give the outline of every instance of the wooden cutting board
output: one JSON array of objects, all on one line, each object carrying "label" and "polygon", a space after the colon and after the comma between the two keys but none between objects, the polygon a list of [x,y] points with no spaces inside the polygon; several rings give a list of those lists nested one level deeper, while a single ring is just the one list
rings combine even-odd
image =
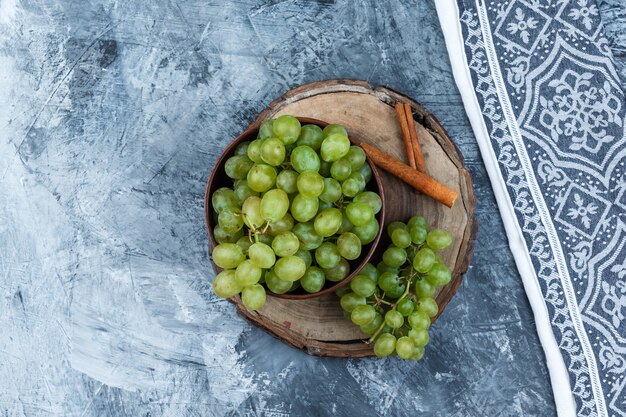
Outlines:
[{"label": "wooden cutting board", "polygon": [[[459,150],[435,117],[417,102],[388,88],[370,86],[366,81],[346,80],[331,80],[304,85],[290,91],[271,103],[267,109],[261,112],[253,124],[285,114],[313,118],[345,126],[350,135],[372,144],[406,163],[406,153],[394,107],[397,102],[411,103],[418,135],[422,146],[428,173],[438,181],[459,192],[460,196],[454,207],[450,209],[415,191],[401,181],[381,170],[386,202],[385,225],[397,220],[406,222],[412,215],[422,214],[431,226],[448,230],[453,235],[453,244],[440,255],[453,272],[452,281],[438,292],[436,299],[440,307],[438,318],[461,284],[463,273],[467,270],[472,254],[477,227],[474,215],[475,201],[471,178]],[[238,297],[232,299],[241,315],[284,341],[313,355],[340,357],[362,357],[374,355],[371,346],[366,343],[367,337],[344,316],[335,295],[306,300],[289,300],[268,296],[265,306],[256,312],[246,311]],[[383,239],[373,261],[377,263],[389,240]]]}]

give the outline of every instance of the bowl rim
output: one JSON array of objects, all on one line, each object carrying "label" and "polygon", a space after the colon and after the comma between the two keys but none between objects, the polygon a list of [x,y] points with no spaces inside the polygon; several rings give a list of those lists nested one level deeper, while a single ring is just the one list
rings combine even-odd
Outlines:
[{"label": "bowl rim", "polygon": [[[379,230],[373,241],[369,243],[369,249],[356,268],[350,271],[349,275],[316,293],[294,293],[276,294],[269,289],[265,292],[270,296],[278,298],[294,300],[301,300],[317,298],[330,294],[347,285],[363,268],[371,259],[375,253],[382,235],[383,234],[386,204],[382,179],[376,166],[366,154],[366,161],[372,170],[372,178],[376,182],[381,200],[381,209],[376,216],[379,223]],[[226,146],[216,161],[212,169],[205,188],[204,203],[204,213],[205,225],[209,238],[209,255],[218,244],[213,234],[213,227],[210,212],[211,201],[210,194],[219,171],[219,167],[224,165],[226,160],[232,153],[238,144],[246,140],[254,140],[263,121],[259,120],[250,125]],[[331,123],[310,117],[295,116],[303,124],[313,124],[323,128]],[[359,141],[354,140],[348,131],[348,137],[352,145],[358,145]],[[212,265],[218,272],[223,269],[215,265],[211,258]]]}]

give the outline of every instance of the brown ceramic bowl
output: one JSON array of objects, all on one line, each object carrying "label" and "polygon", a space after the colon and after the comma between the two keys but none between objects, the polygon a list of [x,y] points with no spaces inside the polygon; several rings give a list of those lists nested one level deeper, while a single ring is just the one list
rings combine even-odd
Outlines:
[{"label": "brown ceramic bowl", "polygon": [[[383,231],[383,222],[385,211],[385,202],[382,182],[378,171],[373,163],[368,159],[366,160],[372,171],[372,180],[368,184],[367,190],[376,192],[382,200],[382,207],[376,217],[381,226],[379,231],[373,242],[363,246],[362,255],[357,259],[350,262],[351,272],[347,277],[340,281],[336,282],[327,281],[326,286],[320,291],[316,293],[307,293],[300,288],[291,293],[275,294],[267,289],[267,294],[276,297],[288,299],[308,299],[318,297],[332,293],[350,282],[370,259],[374,253]],[[242,142],[254,140],[257,136],[260,124],[256,123],[250,126],[227,146],[220,156],[212,171],[207,184],[205,195],[205,205],[204,212],[206,225],[210,240],[210,251],[217,245],[213,232],[215,222],[212,214],[211,197],[214,191],[221,187],[227,187],[232,188],[232,181],[225,173],[224,167],[227,159],[232,156],[237,145]],[[305,117],[297,117],[302,124],[314,124],[323,127],[328,126],[327,122]],[[213,264],[217,271],[222,269]],[[355,143],[351,137],[350,142]]]}]

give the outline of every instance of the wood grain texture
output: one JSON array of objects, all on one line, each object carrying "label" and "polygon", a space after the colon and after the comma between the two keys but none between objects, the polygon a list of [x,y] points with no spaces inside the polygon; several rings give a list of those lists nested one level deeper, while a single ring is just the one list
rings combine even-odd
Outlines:
[{"label": "wood grain texture", "polygon": [[[451,282],[440,289],[436,297],[440,310],[434,321],[441,314],[461,283],[463,274],[469,266],[477,227],[474,216],[475,200],[470,176],[465,167],[460,153],[436,118],[418,103],[399,93],[383,87],[372,87],[364,81],[348,80],[332,80],[304,85],[288,92],[273,102],[261,113],[253,124],[284,114],[313,118],[344,125],[351,136],[382,149],[402,162],[407,160],[406,151],[394,108],[396,102],[408,103],[412,106],[426,164],[432,177],[461,194],[459,201],[450,209],[417,192],[403,182],[381,170],[387,204],[383,227],[394,221],[406,221],[415,214],[422,214],[432,226],[449,230],[453,237],[453,244],[440,254],[446,265],[452,266],[453,276]],[[310,300],[290,300],[268,297],[266,305],[256,312],[247,311],[237,296],[233,299],[241,315],[284,341],[313,355],[340,357],[360,357],[373,355],[373,351],[364,341],[367,337],[343,315],[336,296],[330,295]],[[372,260],[377,263],[388,242],[385,237],[381,242]]]}]

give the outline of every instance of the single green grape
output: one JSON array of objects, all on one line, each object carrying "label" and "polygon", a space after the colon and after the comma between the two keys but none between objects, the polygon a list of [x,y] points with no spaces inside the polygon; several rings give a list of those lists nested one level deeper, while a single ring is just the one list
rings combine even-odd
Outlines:
[{"label": "single green grape", "polygon": [[415,282],[415,292],[416,296],[420,298],[433,297],[436,291],[436,287],[431,284],[425,279],[421,278]]},{"label": "single green grape", "polygon": [[424,217],[418,215],[414,215],[416,216],[411,217],[407,223],[408,228],[411,228],[415,226],[418,226],[424,228],[425,230],[428,226]]},{"label": "single green grape", "polygon": [[429,336],[428,332],[424,329],[416,329],[414,328],[409,331],[409,336],[414,343],[416,347],[423,347],[427,345],[429,341]]},{"label": "single green grape", "polygon": [[259,139],[252,141],[249,145],[247,151],[247,155],[249,159],[256,163],[262,163],[263,161],[261,157],[261,147],[264,141],[264,139]]},{"label": "single green grape", "polygon": [[274,269],[275,274],[281,279],[292,282],[297,280],[301,278],[304,274],[306,270],[306,265],[304,261],[300,258],[296,256],[292,255],[278,259],[275,264]]},{"label": "single green grape", "polygon": [[391,235],[391,239],[394,245],[400,248],[406,248],[410,246],[412,242],[411,241],[411,236],[407,230],[403,229],[398,229],[393,231]]},{"label": "single green grape", "polygon": [[306,222],[312,219],[317,213],[319,209],[319,201],[317,197],[311,198],[307,197],[301,194],[297,194],[293,199],[291,205],[291,214],[293,218],[299,222]]},{"label": "single green grape", "polygon": [[366,304],[360,304],[353,309],[351,313],[351,321],[355,324],[359,326],[364,326],[373,321],[377,314],[375,309],[373,306]]},{"label": "single green grape", "polygon": [[404,318],[401,313],[395,310],[390,310],[386,312],[385,317],[385,323],[390,327],[393,329],[397,329],[401,327],[404,323]]},{"label": "single green grape", "polygon": [[337,232],[342,223],[342,215],[340,210],[336,208],[329,208],[321,211],[315,218],[314,222],[314,226],[315,232],[319,235],[323,237],[327,237],[331,236]]},{"label": "single green grape", "polygon": [[400,267],[406,262],[407,256],[406,250],[404,249],[393,246],[389,246],[383,254],[383,261],[388,265],[394,267]]},{"label": "single green grape", "polygon": [[366,160],[366,155],[363,149],[359,146],[354,145],[350,147],[348,152],[344,158],[349,161],[353,170],[357,170],[361,168],[365,164]]},{"label": "single green grape", "polygon": [[274,120],[270,119],[265,121],[260,125],[258,136],[259,139],[263,139],[268,138],[274,135],[273,130],[273,126]]},{"label": "single green grape", "polygon": [[213,235],[216,241],[221,244],[224,243],[236,243],[239,238],[243,236],[243,228],[233,234],[227,232],[222,229],[219,224],[214,227],[213,231]]},{"label": "single green grape", "polygon": [[258,267],[266,269],[271,268],[274,264],[276,259],[275,254],[271,247],[261,242],[258,242],[251,245],[248,250],[248,256],[253,264]]},{"label": "single green grape", "polygon": [[372,280],[368,275],[359,274],[352,279],[350,283],[350,287],[354,293],[364,297],[370,297],[375,293],[376,289],[376,282]]},{"label": "single green grape", "polygon": [[298,191],[297,187],[297,183],[298,173],[292,170],[285,169],[278,174],[276,178],[276,186],[284,191],[288,194],[292,194]]},{"label": "single green grape", "polygon": [[373,320],[369,323],[360,327],[360,330],[364,333],[368,335],[371,335],[375,333],[383,322],[385,320],[384,319],[381,314],[377,313],[376,314]]},{"label": "single green grape", "polygon": [[329,203],[333,203],[341,198],[342,194],[341,184],[336,180],[332,178],[324,178],[324,188],[322,194],[320,194],[319,199],[325,202]]},{"label": "single green grape", "polygon": [[247,236],[243,236],[236,241],[236,245],[240,247],[243,250],[241,251],[247,252],[249,248],[252,244],[249,237]]},{"label": "single green grape", "polygon": [[327,269],[333,268],[337,266],[341,260],[341,256],[336,245],[331,242],[323,242],[315,251],[315,260],[318,265],[322,268]]},{"label": "single green grape", "polygon": [[413,260],[412,264],[415,270],[421,273],[427,273],[432,267],[436,261],[436,256],[430,248],[422,247],[416,254]]},{"label": "single green grape", "polygon": [[371,207],[366,203],[353,201],[347,205],[346,210],[346,215],[352,224],[357,227],[364,226],[370,222],[374,219],[374,213]]},{"label": "single green grape", "polygon": [[342,258],[337,266],[333,268],[328,269],[324,269],[325,276],[328,281],[337,282],[341,281],[349,275],[350,271],[350,266],[347,260]]},{"label": "single green grape", "polygon": [[434,229],[430,231],[429,230],[426,240],[428,246],[435,251],[438,251],[444,249],[450,245],[452,241],[452,237],[447,231],[440,229]]},{"label": "single green grape", "polygon": [[241,179],[246,178],[247,173],[251,169],[254,164],[254,162],[249,159],[247,155],[235,155],[227,159],[224,169],[226,173],[230,178],[235,179]]},{"label": "single green grape", "polygon": [[245,223],[248,227],[253,228],[260,226],[264,223],[264,219],[261,213],[260,207],[261,205],[261,198],[255,196],[247,197],[242,206],[242,211],[243,219]]},{"label": "single green grape", "polygon": [[216,295],[222,298],[229,298],[241,292],[242,287],[237,281],[235,277],[235,271],[231,269],[227,269],[219,273],[215,278],[212,284],[212,287]]},{"label": "single green grape", "polygon": [[232,243],[221,243],[214,248],[212,254],[212,258],[216,265],[221,268],[226,269],[231,269],[236,268],[239,264],[245,260],[245,256],[241,247],[236,244]]},{"label": "single green grape", "polygon": [[233,190],[227,187],[223,187],[216,190],[212,195],[211,201],[213,210],[217,213],[219,213],[223,210],[229,208],[237,207],[239,205],[235,194]]},{"label": "single green grape", "polygon": [[295,117],[288,115],[283,115],[274,120],[272,128],[273,134],[277,137],[282,140],[285,145],[291,144],[296,142],[300,134],[301,130],[301,125],[299,121]]},{"label": "single green grape", "polygon": [[342,184],[342,190],[343,194],[349,197],[354,197],[358,194],[364,190],[366,184],[365,180],[361,174],[357,172],[353,172]]},{"label": "single green grape", "polygon": [[293,169],[300,173],[307,171],[312,171],[317,172],[320,168],[320,160],[318,154],[311,147],[307,146],[297,146],[291,153],[290,157],[290,161]]},{"label": "single green grape", "polygon": [[265,303],[266,299],[266,294],[265,290],[262,285],[258,284],[253,284],[242,289],[242,294],[241,298],[244,305],[248,310],[257,310],[261,308]]},{"label": "single green grape", "polygon": [[276,169],[274,167],[264,164],[255,164],[250,170],[247,175],[247,179],[248,185],[251,189],[257,192],[266,192],[274,186],[277,175]]},{"label": "single green grape", "polygon": [[359,169],[359,173],[361,174],[367,184],[371,179],[372,177],[372,171],[370,166],[366,163]]},{"label": "single green grape", "polygon": [[283,294],[289,291],[292,286],[292,282],[283,280],[277,277],[273,270],[268,270],[265,275],[265,284],[270,291],[276,294]]},{"label": "single green grape", "polygon": [[340,297],[340,304],[343,310],[349,313],[351,313],[357,306],[366,304],[366,298],[350,292]]},{"label": "single green grape", "polygon": [[416,310],[411,313],[408,317],[408,321],[410,325],[413,329],[423,329],[425,330],[429,328],[431,323],[431,320],[428,314],[420,310]]},{"label": "single green grape", "polygon": [[299,146],[307,146],[311,147],[314,151],[319,151],[323,138],[322,130],[319,126],[311,124],[306,124],[301,127],[300,135],[296,143]]},{"label": "single green grape", "polygon": [[382,206],[382,201],[379,195],[374,192],[370,191],[365,191],[356,195],[353,200],[354,201],[368,204],[372,209],[375,215],[381,210]]},{"label": "single green grape", "polygon": [[396,345],[396,337],[389,333],[381,333],[376,340],[374,344],[374,352],[377,357],[385,357],[390,355],[394,352]]},{"label": "single green grape", "polygon": [[415,225],[410,227],[409,231],[412,243],[420,245],[424,243],[426,239],[428,231],[424,227],[417,225]]},{"label": "single green grape", "polygon": [[300,246],[300,242],[297,236],[292,232],[288,231],[275,236],[273,240],[271,245],[273,250],[277,256],[283,257],[293,255],[299,250]]},{"label": "single green grape", "polygon": [[320,291],[324,286],[325,282],[325,275],[322,269],[314,266],[309,266],[306,270],[304,274],[300,280],[300,284],[305,291],[309,293],[316,293]]},{"label": "single green grape", "polygon": [[251,196],[257,196],[260,194],[250,188],[247,183],[247,180],[241,180],[234,189],[234,193],[237,201],[237,206],[241,206],[246,199]]},{"label": "single green grape", "polygon": [[244,142],[240,142],[236,147],[234,153],[236,155],[247,155],[247,150],[250,143],[249,141],[242,141]]},{"label": "single green grape", "polygon": [[310,251],[301,248],[293,255],[298,257],[304,261],[307,268],[311,266],[312,264],[312,256]]},{"label": "single green grape", "polygon": [[260,209],[261,216],[266,220],[273,222],[277,221],[283,218],[289,209],[289,199],[287,193],[280,189],[271,189],[264,194],[261,200]]},{"label": "single green grape", "polygon": [[415,347],[413,340],[407,336],[404,336],[397,339],[395,349],[398,356],[403,359],[409,359],[413,354]]},{"label": "single green grape", "polygon": [[285,145],[283,143],[279,138],[271,137],[264,140],[261,146],[260,150],[260,154],[262,161],[269,165],[273,166],[277,166],[283,163],[285,159],[286,153]]},{"label": "single green grape", "polygon": [[236,269],[236,278],[238,283],[243,287],[244,287],[258,283],[261,277],[262,271],[259,267],[254,264],[251,260],[247,259],[238,265]]},{"label": "single green grape", "polygon": [[451,278],[451,272],[443,263],[437,262],[431,267],[426,276],[426,280],[434,286],[441,286],[445,285],[450,282]]},{"label": "single green grape", "polygon": [[352,168],[350,162],[346,159],[342,158],[332,163],[330,171],[332,178],[340,182],[345,180],[349,177],[352,172]]},{"label": "single green grape", "polygon": [[345,156],[348,152],[350,148],[350,144],[349,140],[347,136],[340,133],[332,133],[325,137],[322,142],[320,150],[320,154],[323,160],[328,161],[336,161],[340,159]]},{"label": "single green grape", "polygon": [[339,252],[342,257],[348,260],[355,260],[360,256],[362,248],[360,239],[353,233],[349,232],[345,232],[338,237],[336,245]]},{"label": "single green grape", "polygon": [[433,298],[420,298],[418,301],[418,311],[421,311],[427,314],[431,318],[436,316],[438,312],[438,306],[436,302]]},{"label": "single green grape", "polygon": [[241,214],[231,208],[228,208],[221,211],[218,216],[218,223],[226,233],[235,233],[243,227],[244,223],[243,219]]},{"label": "single green grape", "polygon": [[398,312],[399,312],[405,317],[409,316],[414,310],[415,307],[413,301],[407,298],[405,298],[400,301],[397,304],[396,308]]},{"label": "single green grape", "polygon": [[323,130],[322,135],[323,133],[323,138],[325,138],[332,134],[341,134],[347,137],[348,136],[347,131],[342,125],[336,124],[328,124]]},{"label": "single green grape", "polygon": [[374,241],[374,240],[378,234],[380,228],[378,220],[374,218],[371,222],[368,223],[364,226],[358,227],[354,227],[351,231],[360,239],[362,244],[365,245],[370,243]]},{"label": "single green grape", "polygon": [[324,238],[316,233],[313,224],[310,222],[297,223],[292,230],[295,235],[297,236],[300,242],[300,248],[306,250],[313,250],[319,247],[322,243]]},{"label": "single green grape", "polygon": [[317,198],[323,192],[324,188],[324,178],[315,171],[304,171],[298,176],[297,181],[297,186],[299,193],[306,197],[311,198]]},{"label": "single green grape", "polygon": [[295,222],[293,217],[288,212],[279,220],[271,223],[269,227],[269,233],[273,236],[292,230],[294,226]]}]

